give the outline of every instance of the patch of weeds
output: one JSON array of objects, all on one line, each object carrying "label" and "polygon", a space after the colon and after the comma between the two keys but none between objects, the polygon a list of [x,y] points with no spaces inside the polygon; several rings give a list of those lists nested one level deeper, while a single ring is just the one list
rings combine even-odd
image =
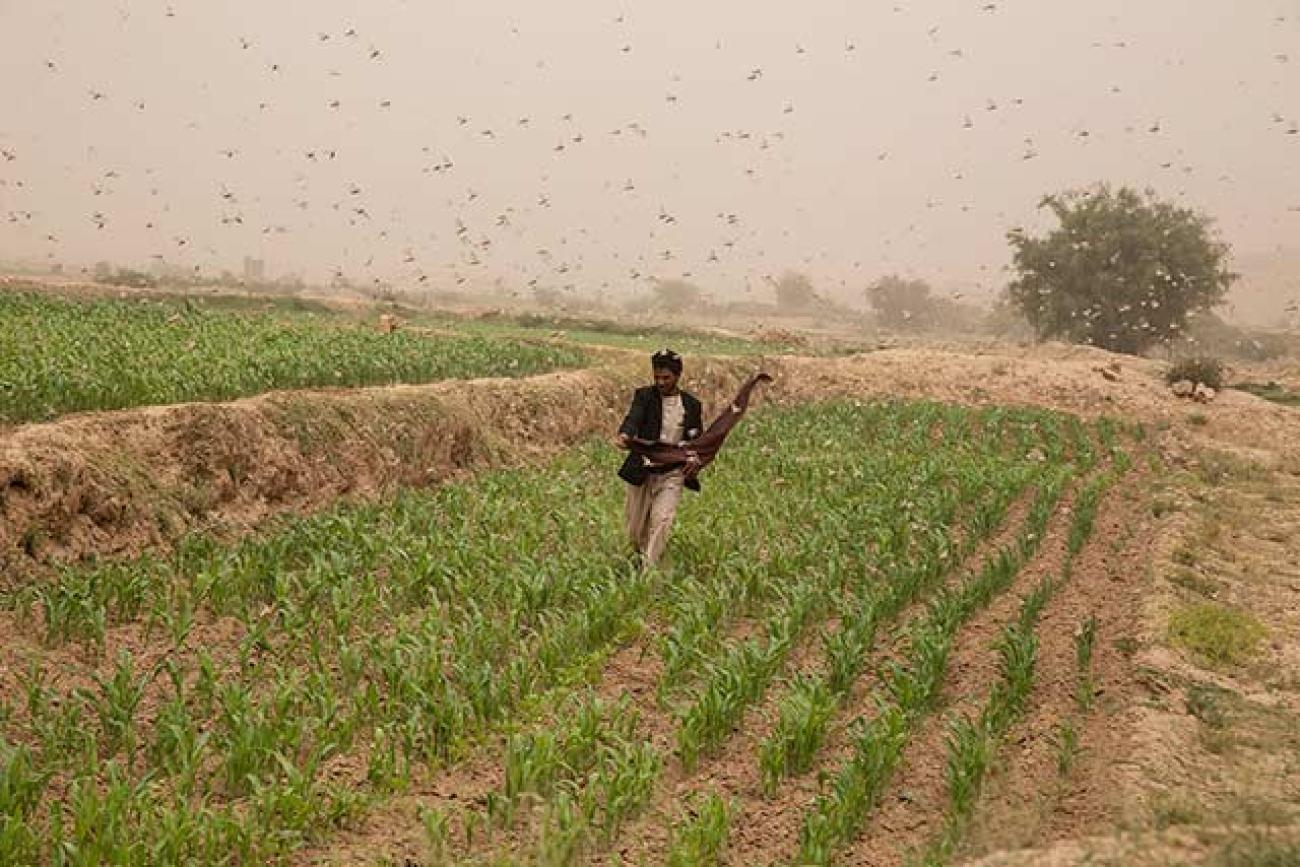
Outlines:
[{"label": "patch of weeds", "polygon": [[211,483],[197,479],[194,483],[185,485],[179,489],[177,496],[185,511],[191,515],[201,516],[212,510],[217,504],[220,498],[217,490]]},{"label": "patch of weeds", "polygon": [[1231,804],[1231,810],[1236,823],[1250,826],[1283,827],[1291,825],[1295,820],[1293,812],[1284,804],[1273,798],[1247,793],[1243,793],[1235,798]]},{"label": "patch of weeds", "polygon": [[1211,602],[1189,604],[1174,612],[1169,621],[1169,635],[1174,642],[1214,665],[1235,665],[1243,663],[1252,657],[1267,634],[1263,625],[1248,612]]},{"label": "patch of weeds", "polygon": [[1116,650],[1127,659],[1131,659],[1136,654],[1140,647],[1138,640],[1131,636],[1123,636],[1116,639],[1113,643]]},{"label": "patch of weeds", "polygon": [[1179,568],[1167,576],[1169,581],[1176,586],[1190,591],[1204,597],[1211,599],[1215,598],[1223,587],[1218,581],[1186,568]]},{"label": "patch of weeds", "polygon": [[1216,851],[1208,863],[1214,867],[1292,867],[1300,863],[1300,843],[1293,840],[1288,841],[1259,830],[1253,831],[1231,839]]},{"label": "patch of weeds", "polygon": [[1236,743],[1236,738],[1230,730],[1203,728],[1198,733],[1198,740],[1203,749],[1208,753],[1218,756],[1226,755]]},{"label": "patch of weeds", "polygon": [[1203,519],[1198,539],[1202,544],[1213,545],[1222,537],[1223,521],[1221,510],[1208,510]]},{"label": "patch of weeds", "polygon": [[1152,821],[1157,830],[1164,830],[1171,827],[1198,824],[1205,818],[1201,806],[1188,798],[1169,794],[1162,794],[1153,798],[1151,802]]},{"label": "patch of weeds", "polygon": [[349,409],[339,404],[326,404],[321,401],[295,396],[276,397],[272,403],[279,411],[276,423],[281,434],[296,441],[302,454],[315,454],[330,451],[346,440],[349,428],[356,422]]},{"label": "patch of weeds", "polygon": [[1175,500],[1158,497],[1154,497],[1151,502],[1151,512],[1153,516],[1158,519],[1167,514],[1179,511],[1181,507]]},{"label": "patch of weeds", "polygon": [[1208,424],[1208,417],[1199,412],[1188,415],[1187,419],[1188,423],[1194,426],[1204,426]]},{"label": "patch of weeds", "polygon": [[1197,463],[1197,475],[1202,482],[1209,485],[1219,485],[1225,482],[1246,482],[1267,480],[1271,474],[1267,468],[1255,462],[1222,452],[1214,451],[1205,451],[1200,454]]},{"label": "patch of weeds", "polygon": [[43,545],[43,542],[46,537],[44,532],[40,529],[36,527],[29,527],[22,533],[21,546],[24,552],[28,557],[35,558],[37,557]]},{"label": "patch of weeds", "polygon": [[1182,566],[1188,567],[1195,566],[1199,561],[1199,554],[1194,550],[1185,546],[1181,546],[1172,552],[1171,559],[1176,563]]},{"label": "patch of weeds", "polygon": [[1208,727],[1218,730],[1226,727],[1229,721],[1227,706],[1233,695],[1230,691],[1212,684],[1194,683],[1188,687],[1185,701],[1187,711]]}]

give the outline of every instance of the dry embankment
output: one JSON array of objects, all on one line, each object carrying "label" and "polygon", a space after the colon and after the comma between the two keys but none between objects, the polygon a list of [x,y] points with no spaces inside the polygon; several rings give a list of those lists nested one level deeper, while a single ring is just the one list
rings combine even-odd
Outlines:
[{"label": "dry embankment", "polygon": [[[274,393],[225,403],[193,403],[71,416],[51,423],[21,426],[0,436],[0,567],[11,576],[37,566],[92,556],[127,555],[166,544],[195,528],[235,534],[272,515],[308,511],[345,496],[368,498],[401,486],[428,485],[481,466],[513,464],[542,457],[615,427],[640,368],[618,363],[597,369],[549,374],[522,379],[488,379],[378,388]],[[735,387],[746,364],[713,362],[696,366],[692,384],[711,402]]]}]

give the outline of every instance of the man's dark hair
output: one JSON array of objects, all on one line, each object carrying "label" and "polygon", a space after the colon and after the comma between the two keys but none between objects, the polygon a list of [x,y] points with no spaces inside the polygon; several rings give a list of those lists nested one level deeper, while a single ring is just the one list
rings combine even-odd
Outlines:
[{"label": "man's dark hair", "polygon": [[680,375],[683,368],[683,364],[681,356],[671,349],[663,349],[654,353],[651,358],[652,369],[664,369],[669,370],[676,375]]}]

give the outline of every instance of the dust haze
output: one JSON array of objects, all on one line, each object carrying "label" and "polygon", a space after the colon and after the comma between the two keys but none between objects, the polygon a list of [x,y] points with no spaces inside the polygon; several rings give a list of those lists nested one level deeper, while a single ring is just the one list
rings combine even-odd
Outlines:
[{"label": "dust haze", "polygon": [[654,279],[688,279],[718,300],[771,298],[771,277],[790,269],[806,274],[825,297],[861,307],[864,287],[886,273],[921,278],[950,294],[989,300],[1006,282],[1008,228],[1041,225],[1041,195],[1099,181],[1143,187],[1212,215],[1243,277],[1224,312],[1244,322],[1275,323],[1300,288],[1300,2],[1117,2],[742,3],[470,2],[154,2],[2,1],[0,9],[0,260],[13,265],[86,269],[99,261],[187,273],[239,272],[245,257],[264,260],[268,275],[532,298],[539,290],[615,300],[636,296]]}]

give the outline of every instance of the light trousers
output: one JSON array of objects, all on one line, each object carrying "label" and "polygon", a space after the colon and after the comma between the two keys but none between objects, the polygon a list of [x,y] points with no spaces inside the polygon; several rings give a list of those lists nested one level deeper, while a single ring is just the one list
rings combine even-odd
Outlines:
[{"label": "light trousers", "polygon": [[682,495],[684,479],[681,469],[662,474],[649,474],[641,486],[627,485],[625,509],[625,524],[628,537],[640,554],[644,568],[654,567],[658,562],[666,546],[676,510]]}]

